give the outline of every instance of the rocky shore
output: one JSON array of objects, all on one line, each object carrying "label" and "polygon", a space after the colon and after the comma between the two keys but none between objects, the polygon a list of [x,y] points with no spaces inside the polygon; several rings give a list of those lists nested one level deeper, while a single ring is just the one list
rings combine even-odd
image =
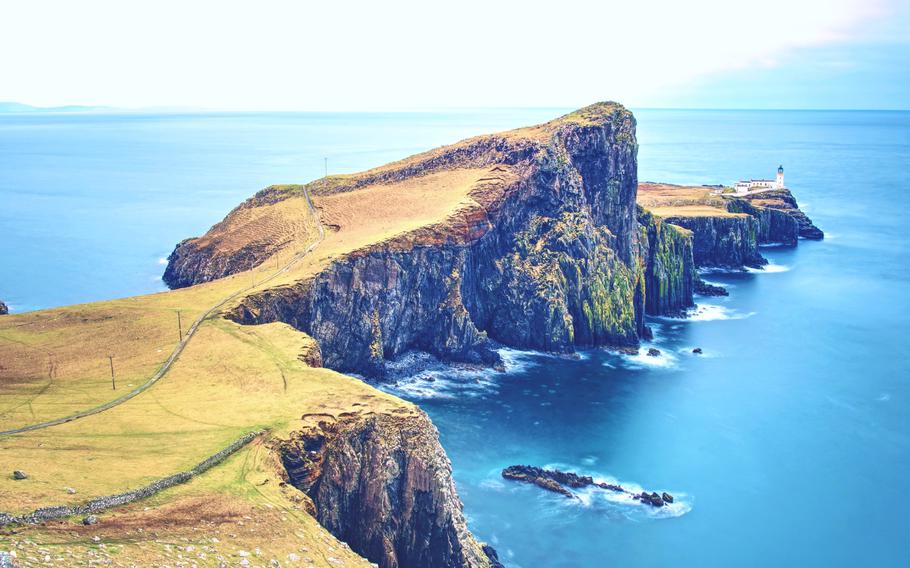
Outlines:
[{"label": "rocky shore", "polygon": [[656,507],[661,507],[674,502],[674,497],[665,491],[661,493],[644,491],[637,493],[626,489],[619,485],[595,481],[591,476],[581,476],[573,472],[565,472],[558,470],[549,470],[527,465],[514,465],[502,470],[502,478],[532,484],[552,492],[571,498],[577,498],[576,494],[570,490],[588,487],[594,487],[618,493],[624,493],[634,500]]}]

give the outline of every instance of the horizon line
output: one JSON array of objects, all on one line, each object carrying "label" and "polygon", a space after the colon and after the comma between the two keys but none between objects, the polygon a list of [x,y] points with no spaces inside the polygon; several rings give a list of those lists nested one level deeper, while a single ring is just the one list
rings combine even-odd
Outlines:
[{"label": "horizon line", "polygon": [[[173,114],[190,113],[224,114],[261,113],[301,113],[324,114],[349,113],[354,114],[381,113],[422,113],[470,111],[559,110],[568,110],[583,108],[569,105],[491,106],[451,106],[396,108],[328,109],[268,109],[246,108],[222,109],[187,106],[165,106],[123,107],[100,105],[70,104],[53,106],[38,106],[12,101],[0,101],[0,115],[59,114],[104,114],[127,113]],[[618,103],[632,110],[647,111],[738,111],[761,112],[910,112],[910,108],[849,108],[827,107],[808,108],[788,107],[775,108],[769,107],[720,107],[660,106],[637,106]],[[22,110],[3,110],[2,105],[14,105]]]}]

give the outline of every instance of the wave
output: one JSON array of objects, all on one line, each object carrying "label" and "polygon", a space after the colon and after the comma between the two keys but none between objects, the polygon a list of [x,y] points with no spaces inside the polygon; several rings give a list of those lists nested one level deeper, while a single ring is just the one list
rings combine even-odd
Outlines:
[{"label": "wave", "polygon": [[[632,369],[673,369],[677,367],[677,359],[675,355],[662,349],[657,356],[648,355],[648,349],[655,348],[653,344],[649,343],[640,347],[637,353],[633,354],[622,354],[618,355],[624,367]],[[605,362],[604,366],[612,366]]]},{"label": "wave", "polygon": [[160,265],[167,265],[168,261],[167,258],[162,258],[164,257],[157,259],[157,264]]},{"label": "wave", "polygon": [[[558,507],[580,507],[610,514],[618,514],[629,520],[636,521],[673,518],[681,517],[691,511],[694,505],[694,498],[686,493],[672,490],[666,491],[674,496],[674,502],[658,508],[634,499],[631,494],[639,494],[646,489],[634,482],[623,481],[611,476],[590,474],[596,483],[606,483],[622,487],[631,493],[618,492],[593,486],[571,489],[578,499],[567,499],[559,495],[551,494]],[[543,467],[549,469],[561,469],[565,471],[576,471],[569,466],[562,464],[548,464]]]},{"label": "wave", "polygon": [[735,310],[714,304],[696,304],[695,308],[689,311],[686,319],[693,321],[716,321],[744,319],[753,316],[757,312],[740,313]]},{"label": "wave", "polygon": [[395,395],[410,399],[445,399],[482,396],[498,392],[500,376],[521,373],[538,364],[536,358],[550,356],[539,352],[502,348],[497,350],[503,361],[504,370],[498,371],[488,367],[447,363],[440,361],[428,353],[418,352],[410,352],[402,355],[387,365],[387,380],[375,385],[380,389]]},{"label": "wave", "polygon": [[[723,306],[715,304],[696,304],[694,308],[690,308],[683,317],[669,316],[658,316],[654,319],[657,319],[678,322],[691,321],[710,321],[733,320],[744,319],[754,315],[758,312],[741,313],[733,309]],[[671,329],[676,329],[676,326],[671,326]],[[656,340],[659,337],[655,335]]]},{"label": "wave", "polygon": [[759,274],[760,273],[776,273],[791,271],[791,267],[786,265],[781,265],[770,263],[760,268],[746,267],[747,272]]},{"label": "wave", "polygon": [[[706,284],[713,286],[717,286],[722,287],[728,290],[731,289],[736,288],[736,285],[728,282],[722,282],[724,283],[714,281],[710,281],[703,278],[702,277],[702,281]],[[714,272],[715,275],[720,273]]]}]

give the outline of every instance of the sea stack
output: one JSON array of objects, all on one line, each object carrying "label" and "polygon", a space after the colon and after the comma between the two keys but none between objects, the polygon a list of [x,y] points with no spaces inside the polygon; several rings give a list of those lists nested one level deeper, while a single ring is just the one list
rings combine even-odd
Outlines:
[{"label": "sea stack", "polygon": [[0,315],[6,315],[9,313],[8,306],[2,301],[0,301]]}]

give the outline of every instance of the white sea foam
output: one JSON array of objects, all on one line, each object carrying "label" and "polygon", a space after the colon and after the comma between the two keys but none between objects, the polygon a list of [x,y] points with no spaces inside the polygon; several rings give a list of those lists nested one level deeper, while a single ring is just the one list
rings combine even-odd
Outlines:
[{"label": "white sea foam", "polygon": [[775,273],[786,272],[792,268],[786,265],[781,265],[770,263],[760,268],[747,267],[746,270],[751,273]]},{"label": "white sea foam", "polygon": [[157,261],[159,265],[166,265],[168,262],[169,261],[165,258],[159,258],[158,261]]},{"label": "white sea foam", "polygon": [[885,402],[890,401],[891,397],[890,393],[882,393],[878,398],[877,400],[881,402]]},{"label": "white sea foam", "polygon": [[689,311],[687,317],[691,321],[714,321],[744,319],[753,316],[757,312],[740,313],[732,309],[722,306],[714,304],[696,304],[695,308]]},{"label": "white sea foam", "polygon": [[[632,521],[673,518],[679,517],[691,511],[695,500],[686,493],[671,490],[667,492],[673,495],[675,501],[659,508],[634,499],[630,493],[639,494],[646,490],[637,483],[622,481],[610,476],[591,475],[595,482],[619,485],[631,493],[618,492],[593,486],[572,490],[578,499],[567,499],[555,498],[555,502],[561,507],[582,507],[611,514],[617,514]],[[570,466],[559,467],[546,464],[545,469],[560,469],[574,471]]]},{"label": "white sea foam", "polygon": [[655,348],[653,344],[646,344],[639,348],[637,354],[623,354],[620,356],[625,367],[635,369],[642,369],[646,368],[655,369],[674,369],[677,365],[677,359],[675,355],[662,349],[657,356],[647,355],[649,348]]},{"label": "white sea foam", "polygon": [[480,396],[497,392],[499,384],[499,380],[503,375],[520,373],[537,364],[536,359],[545,355],[541,353],[504,348],[497,350],[503,361],[504,371],[498,371],[482,366],[451,364],[443,363],[428,353],[415,352],[407,353],[387,365],[389,380],[378,384],[379,389],[410,399],[432,399]]}]

